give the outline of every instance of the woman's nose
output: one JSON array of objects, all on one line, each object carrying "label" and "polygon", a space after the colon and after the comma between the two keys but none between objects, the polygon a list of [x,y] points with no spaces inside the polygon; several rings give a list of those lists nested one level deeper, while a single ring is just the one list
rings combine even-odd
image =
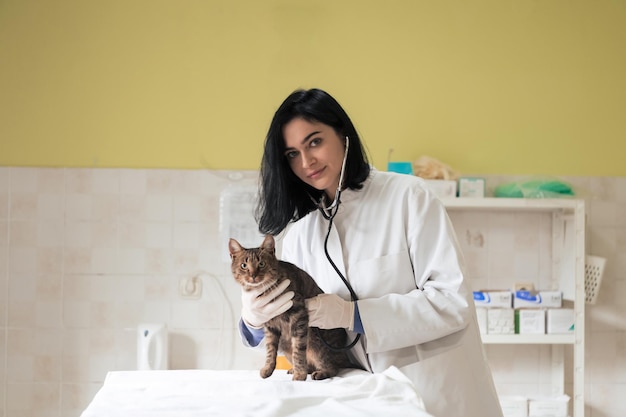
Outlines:
[{"label": "woman's nose", "polygon": [[315,158],[311,154],[303,152],[302,155],[302,160],[301,158],[302,166],[303,168],[307,168],[314,164],[315,162]]}]

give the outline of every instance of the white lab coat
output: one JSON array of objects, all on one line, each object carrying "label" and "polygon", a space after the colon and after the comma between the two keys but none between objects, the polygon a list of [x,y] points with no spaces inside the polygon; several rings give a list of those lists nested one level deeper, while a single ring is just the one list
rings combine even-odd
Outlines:
[{"label": "white lab coat", "polygon": [[[443,206],[418,177],[373,170],[361,191],[346,190],[341,193],[341,204],[328,240],[328,251],[334,262],[351,284],[359,299],[357,304],[365,334],[352,351],[353,357],[365,368],[377,373],[395,365],[411,378],[424,401],[427,411],[437,417],[502,417],[501,411],[479,334],[472,294],[464,279],[462,255],[451,223]],[[350,294],[324,255],[324,243],[329,221],[316,211],[290,226],[282,242],[282,259],[294,263],[312,275],[325,293],[335,293],[349,301]]]}]

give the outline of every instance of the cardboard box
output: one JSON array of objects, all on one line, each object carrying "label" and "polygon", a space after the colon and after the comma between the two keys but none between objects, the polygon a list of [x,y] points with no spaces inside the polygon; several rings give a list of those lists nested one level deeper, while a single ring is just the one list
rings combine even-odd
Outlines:
[{"label": "cardboard box", "polygon": [[500,396],[499,399],[503,414],[503,417],[528,417],[528,398],[521,396]]},{"label": "cardboard box", "polygon": [[498,308],[511,308],[512,302],[513,297],[511,291],[495,290],[484,290],[482,291],[474,291],[473,294],[474,302],[477,307]]},{"label": "cardboard box", "polygon": [[513,308],[562,308],[562,292],[558,291],[533,291],[522,290],[514,292],[513,303]]},{"label": "cardboard box", "polygon": [[520,309],[515,311],[515,333],[524,334],[545,334],[546,315],[546,311],[542,309]]},{"label": "cardboard box", "polygon": [[462,177],[458,179],[459,185],[459,197],[476,197],[480,198],[485,197],[485,178],[466,177]]},{"label": "cardboard box", "polygon": [[457,196],[457,182],[452,180],[434,180],[424,179],[429,189],[435,193],[439,198],[448,198]]},{"label": "cardboard box", "polygon": [[574,309],[566,308],[559,309],[547,309],[546,328],[548,334],[565,334],[574,332],[575,317],[575,313]]},{"label": "cardboard box", "polygon": [[565,395],[554,397],[530,398],[528,402],[528,417],[568,417],[568,410],[569,396]]},{"label": "cardboard box", "polygon": [[515,319],[514,310],[509,308],[489,308],[487,311],[487,334],[515,334]]}]

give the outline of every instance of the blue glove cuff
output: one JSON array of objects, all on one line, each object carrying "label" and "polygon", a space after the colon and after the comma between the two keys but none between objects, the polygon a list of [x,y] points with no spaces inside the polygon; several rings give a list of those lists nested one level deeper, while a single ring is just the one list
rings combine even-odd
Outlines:
[{"label": "blue glove cuff", "polygon": [[360,334],[364,334],[365,333],[363,327],[358,308],[358,304],[355,300],[354,305],[354,322],[353,331]]},{"label": "blue glove cuff", "polygon": [[262,327],[261,329],[249,328],[246,324],[243,319],[239,319],[239,325],[240,331],[243,336],[248,343],[250,347],[254,347],[259,345],[259,343],[263,340],[264,336],[264,330]]}]

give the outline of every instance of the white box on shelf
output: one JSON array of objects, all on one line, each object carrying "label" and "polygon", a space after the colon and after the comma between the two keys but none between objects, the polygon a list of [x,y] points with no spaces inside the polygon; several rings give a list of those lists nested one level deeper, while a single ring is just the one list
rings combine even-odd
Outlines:
[{"label": "white box on shelf", "polygon": [[477,307],[498,308],[510,308],[512,305],[512,295],[511,291],[506,290],[484,290],[482,291],[474,291],[473,296],[474,302]]},{"label": "white box on shelf", "polygon": [[558,308],[562,307],[562,291],[535,291],[521,290],[519,291],[515,291],[513,295],[513,307],[516,308]]},{"label": "white box on shelf", "polygon": [[437,197],[442,198],[449,198],[457,196],[457,182],[452,180],[438,180],[424,179],[425,182],[430,190],[434,192]]},{"label": "white box on shelf", "polygon": [[575,314],[574,309],[569,308],[551,309],[553,308],[547,310],[546,325],[546,330],[548,334],[565,334],[574,332]]},{"label": "white box on shelf", "polygon": [[481,198],[485,197],[485,178],[466,177],[462,177],[458,179],[459,183],[459,197],[468,197]]},{"label": "white box on shelf", "polygon": [[528,402],[528,417],[568,417],[568,405],[570,397],[566,395],[561,395],[554,397],[546,397],[530,398]]},{"label": "white box on shelf", "polygon": [[487,322],[487,309],[483,307],[477,307],[476,310],[476,314],[479,327],[479,330],[481,334],[487,334],[488,327]]},{"label": "white box on shelf", "polygon": [[515,334],[515,323],[514,310],[510,308],[491,308],[487,310],[487,334]]},{"label": "white box on shelf", "polygon": [[521,396],[500,396],[499,399],[503,414],[503,417],[528,417],[528,398]]},{"label": "white box on shelf", "polygon": [[516,311],[518,326],[519,334],[545,334],[545,329],[546,317],[545,310],[541,309],[520,309]]}]

